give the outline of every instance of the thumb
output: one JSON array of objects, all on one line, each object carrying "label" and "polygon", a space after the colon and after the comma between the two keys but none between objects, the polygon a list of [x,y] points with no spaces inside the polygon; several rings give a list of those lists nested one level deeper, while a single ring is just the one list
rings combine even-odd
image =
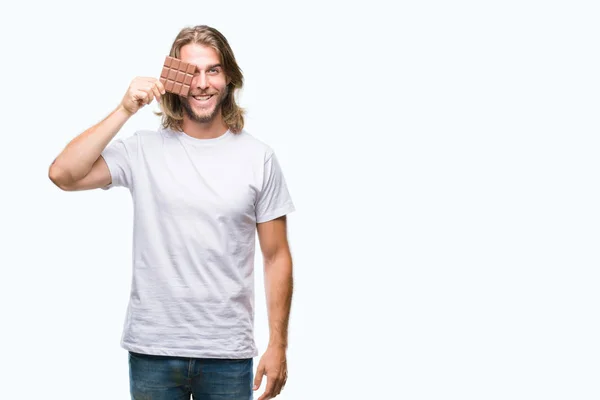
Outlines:
[{"label": "thumb", "polygon": [[258,390],[261,384],[263,376],[265,372],[264,364],[261,362],[258,367],[256,373],[256,375],[254,379],[254,385],[253,390]]}]

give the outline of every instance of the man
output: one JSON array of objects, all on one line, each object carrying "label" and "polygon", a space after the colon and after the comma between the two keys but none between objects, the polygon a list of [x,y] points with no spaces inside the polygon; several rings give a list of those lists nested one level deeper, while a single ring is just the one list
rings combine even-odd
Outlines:
[{"label": "man", "polygon": [[[292,294],[292,262],[286,234],[286,215],[295,210],[280,166],[272,149],[245,131],[243,111],[236,103],[235,92],[243,87],[243,76],[228,42],[220,32],[208,25],[183,28],[173,43],[169,55],[196,66],[189,95],[184,97],[166,91],[159,78],[137,77],[132,82],[118,107],[103,120],[73,139],[55,160],[49,170],[49,177],[61,189],[69,191],[125,187],[131,191],[134,209],[133,280],[121,344],[129,352],[130,390],[132,399],[189,399],[192,393],[195,399],[251,399],[266,374],[266,386],[260,400],[271,399],[279,394],[287,379],[287,330]],[[256,231],[263,255],[270,336],[268,346],[253,375],[253,357],[257,355],[253,334],[254,310],[254,282],[253,267]],[[161,104],[162,125],[157,131],[139,131],[126,138],[110,142],[132,115],[156,99]]]}]

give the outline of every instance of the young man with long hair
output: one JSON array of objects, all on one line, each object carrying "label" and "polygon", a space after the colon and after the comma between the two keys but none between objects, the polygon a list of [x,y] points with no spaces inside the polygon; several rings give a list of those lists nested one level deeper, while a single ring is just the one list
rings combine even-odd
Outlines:
[{"label": "young man with long hair", "polygon": [[[259,400],[271,399],[280,393],[287,379],[287,333],[292,294],[292,259],[287,238],[286,215],[295,209],[274,150],[244,130],[244,110],[236,104],[235,94],[243,85],[243,76],[230,45],[222,34],[212,27],[201,25],[182,29],[173,42],[169,56],[196,66],[187,96],[167,92],[159,77],[138,77],[133,79],[119,105],[103,120],[74,138],[55,159],[49,170],[49,177],[61,190],[70,191],[124,187],[130,190],[134,207],[133,279],[121,343],[128,353],[131,398],[172,399],[250,399],[266,377],[265,389]],[[253,358],[258,355],[254,339],[254,261],[256,232],[264,260],[265,286],[270,334],[268,344],[254,375]],[[126,138],[112,140],[131,117],[155,99],[161,105],[161,124],[157,130],[141,130]]]}]

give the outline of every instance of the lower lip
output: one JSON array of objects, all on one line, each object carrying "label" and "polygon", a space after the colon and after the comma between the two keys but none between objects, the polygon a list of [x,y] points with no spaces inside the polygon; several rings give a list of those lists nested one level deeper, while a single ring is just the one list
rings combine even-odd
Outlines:
[{"label": "lower lip", "polygon": [[212,99],[214,96],[213,94],[211,97],[206,100],[198,100],[193,97],[191,98],[194,103],[201,106],[208,104]]}]

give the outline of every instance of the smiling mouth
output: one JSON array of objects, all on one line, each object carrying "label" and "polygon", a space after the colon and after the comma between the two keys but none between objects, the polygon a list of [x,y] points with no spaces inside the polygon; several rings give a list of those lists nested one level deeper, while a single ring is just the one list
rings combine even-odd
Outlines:
[{"label": "smiling mouth", "polygon": [[213,95],[205,95],[203,96],[192,96],[195,100],[200,101],[206,101],[213,97]]}]

